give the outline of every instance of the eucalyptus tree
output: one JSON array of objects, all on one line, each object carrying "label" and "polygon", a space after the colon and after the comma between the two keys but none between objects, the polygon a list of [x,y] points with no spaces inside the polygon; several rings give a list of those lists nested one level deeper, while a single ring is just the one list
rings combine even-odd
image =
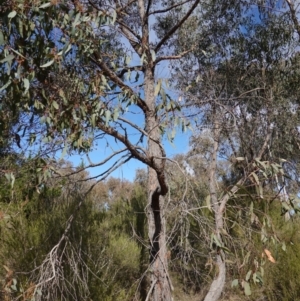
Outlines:
[{"label": "eucalyptus tree", "polygon": [[[116,168],[131,159],[139,160],[148,166],[148,226],[150,245],[150,259],[151,283],[147,298],[151,296],[152,300],[171,300],[171,282],[168,272],[164,213],[164,196],[169,192],[165,176],[165,166],[166,156],[162,142],[162,136],[173,122],[178,105],[166,91],[167,82],[155,76],[158,66],[167,60],[179,59],[190,50],[189,45],[179,53],[169,45],[188,19],[192,16],[201,0],[194,0],[165,2],[159,1],[102,1],[92,0],[68,1],[47,1],[33,0],[17,2],[5,0],[1,6],[0,49],[1,56],[0,81],[1,101],[16,116],[22,116],[23,122],[16,130],[22,145],[28,143],[32,145],[42,140],[46,144],[53,144],[55,149],[63,145],[64,150],[83,152],[87,152],[93,148],[93,142],[99,138],[101,146],[108,135],[113,137],[120,148],[112,152],[110,156],[98,163],[90,163],[89,167],[112,163],[99,177],[99,181],[106,178]],[[36,172],[43,174],[41,178],[49,176],[49,171],[58,172],[48,163]],[[43,292],[55,277],[50,271],[49,278],[36,285]],[[165,32],[156,32],[157,23],[165,24]],[[165,16],[173,12],[177,16],[168,23]],[[51,266],[50,257],[43,264],[43,268]],[[60,244],[52,250],[51,258],[59,248]],[[175,121],[185,126],[183,118]],[[147,147],[145,148],[143,138],[147,138]],[[135,121],[132,116],[139,116]]]},{"label": "eucalyptus tree", "polygon": [[[212,236],[213,244],[217,250],[215,262],[218,269],[204,301],[216,300],[221,296],[226,280],[226,263],[228,235],[230,230],[225,218],[228,211],[228,204],[241,189],[245,189],[253,201],[273,198],[287,181],[281,181],[283,173],[289,174],[293,180],[297,179],[298,163],[299,132],[298,128],[300,120],[298,105],[299,88],[293,84],[298,81],[299,56],[297,49],[298,43],[294,36],[289,12],[280,1],[258,2],[254,1],[236,2],[211,1],[204,9],[194,32],[189,38],[191,44],[197,45],[184,61],[174,64],[174,73],[181,91],[187,107],[193,107],[194,112],[189,109],[190,116],[199,116],[195,121],[200,131],[192,139],[193,145],[191,155],[200,157],[206,155],[199,151],[199,141],[204,132],[212,139],[208,150],[210,165],[208,169],[209,177],[209,204],[214,214],[215,225]],[[254,270],[239,276],[240,280],[234,280],[233,285],[240,284],[247,295],[251,293],[249,281],[251,275],[254,282],[261,282],[261,274],[258,263]],[[260,202],[250,202],[247,210],[251,220],[261,220],[264,226],[260,228],[262,235],[262,241],[265,245],[268,240],[264,213],[258,218],[258,210],[253,214],[253,207]],[[225,181],[221,183],[217,169],[223,160],[228,160],[234,170],[223,177]],[[282,204],[284,213],[287,218],[294,214],[293,202],[286,198]],[[174,47],[180,49],[185,46],[183,40],[174,41]],[[282,167],[281,158],[289,162]],[[291,190],[289,195],[296,194],[297,190]],[[183,82],[182,78],[189,78]]]}]

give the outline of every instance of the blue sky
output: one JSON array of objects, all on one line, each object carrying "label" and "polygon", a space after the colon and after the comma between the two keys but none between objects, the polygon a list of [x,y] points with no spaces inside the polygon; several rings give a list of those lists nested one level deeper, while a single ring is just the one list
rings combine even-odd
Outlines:
[{"label": "blue sky", "polygon": [[[172,144],[166,138],[162,141],[168,158],[173,158],[176,154],[185,153],[188,151],[189,139],[192,131],[188,130],[184,134],[178,126],[176,135]],[[103,160],[112,153],[110,147],[117,149],[123,148],[123,145],[115,143],[114,138],[108,137],[103,140],[99,140],[98,144],[89,155],[91,162],[95,164]],[[119,168],[110,175],[114,177],[133,181],[135,177],[135,171],[140,168],[146,168],[145,164],[144,164],[134,158]],[[168,80],[171,76],[169,65],[169,61],[161,61],[156,68],[156,79]],[[143,128],[143,124],[144,120],[138,112],[133,111],[130,113],[125,114],[125,118],[138,125]],[[87,166],[88,162],[86,155],[73,155],[65,159],[67,159],[77,166],[83,162]],[[97,176],[105,171],[112,164],[113,160],[112,162],[101,167],[96,167],[89,170],[91,176]],[[134,54],[130,63],[131,66],[135,66],[140,65],[140,58],[135,54]],[[178,94],[171,88],[167,89],[165,86],[167,94],[171,95],[174,100],[178,100]],[[133,130],[131,131],[132,139],[134,139],[137,132]],[[132,83],[135,76],[134,71],[131,75]],[[143,79],[140,76],[140,80],[135,85],[141,84]],[[130,45],[124,41],[125,45],[130,49]],[[141,91],[141,97],[143,97],[143,91]],[[107,143],[111,144],[108,148]],[[131,87],[132,85],[128,82]]]},{"label": "blue sky", "polygon": [[[191,131],[189,130],[183,134],[179,128],[174,140],[173,145],[166,139],[164,139],[163,143],[168,158],[173,158],[176,154],[185,153],[188,151],[188,144]],[[141,168],[146,168],[146,165],[142,163],[135,159],[133,159],[126,163],[121,167],[112,173],[111,176],[118,178],[125,179],[133,181],[135,177],[135,173],[136,169]],[[94,163],[104,160],[110,153],[109,149],[105,147],[101,147],[102,141],[100,140],[97,147],[89,154],[90,160]],[[84,162],[85,165],[88,165],[88,161],[86,155],[85,154],[81,155],[74,155],[64,158],[66,159],[74,164],[75,167]],[[102,167],[96,167],[88,170],[91,176],[96,176],[102,173],[109,165],[106,165]],[[113,138],[108,138],[109,142],[113,142]],[[103,141],[103,145],[107,143]]]}]

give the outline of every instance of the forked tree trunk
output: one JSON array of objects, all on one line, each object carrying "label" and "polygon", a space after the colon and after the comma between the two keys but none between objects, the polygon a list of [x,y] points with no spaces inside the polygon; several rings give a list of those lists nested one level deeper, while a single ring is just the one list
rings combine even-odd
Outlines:
[{"label": "forked tree trunk", "polygon": [[[223,227],[223,210],[218,203],[217,188],[216,182],[217,180],[216,169],[217,171],[217,155],[219,146],[220,130],[220,126],[218,121],[216,112],[214,112],[214,122],[213,137],[214,141],[213,146],[213,151],[211,159],[209,179],[209,186],[211,202],[214,213],[215,227],[215,234],[219,241],[222,242],[222,238],[220,232]],[[224,288],[226,278],[226,274],[225,255],[221,248],[217,252],[215,262],[216,268],[216,274],[214,279],[210,286],[209,290],[204,300],[205,301],[216,301],[219,299]]]},{"label": "forked tree trunk", "polygon": [[155,108],[156,105],[154,91],[155,87],[154,70],[150,65],[145,72],[145,100],[149,108],[149,112],[146,117],[146,130],[148,134],[148,155],[153,161],[153,165],[154,169],[148,166],[148,229],[150,244],[150,261],[151,283],[148,294],[147,299],[155,301],[171,301],[171,285],[168,273],[167,251],[166,242],[165,217],[163,213],[164,203],[164,196],[167,192],[168,189],[165,181],[164,170],[165,165],[164,152],[160,144],[161,136]]}]

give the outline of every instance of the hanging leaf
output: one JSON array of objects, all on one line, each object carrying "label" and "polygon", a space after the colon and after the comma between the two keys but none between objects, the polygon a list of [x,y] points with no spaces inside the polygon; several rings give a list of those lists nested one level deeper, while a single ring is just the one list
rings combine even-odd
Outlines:
[{"label": "hanging leaf", "polygon": [[110,120],[111,116],[111,112],[108,110],[105,112],[106,125],[107,127]]},{"label": "hanging leaf", "polygon": [[41,9],[49,7],[52,5],[50,1],[49,3],[45,3],[38,7]]},{"label": "hanging leaf", "polygon": [[58,103],[54,100],[52,103],[52,105],[57,111],[59,108],[59,107]]},{"label": "hanging leaf", "polygon": [[237,280],[239,279],[234,279],[231,284],[231,286],[232,288],[238,286],[239,281]]},{"label": "hanging leaf", "polygon": [[285,251],[286,251],[286,245],[283,241],[282,246],[282,250]]},{"label": "hanging leaf", "polygon": [[248,282],[244,282],[244,292],[246,296],[250,296],[251,295],[251,291],[250,284]]},{"label": "hanging leaf", "polygon": [[113,25],[115,22],[117,17],[117,13],[116,10],[113,10],[112,21],[111,21]]},{"label": "hanging leaf", "polygon": [[11,84],[11,80],[9,80],[4,86],[0,88],[0,92],[4,90]]},{"label": "hanging leaf", "polygon": [[15,181],[15,177],[13,173],[12,172],[10,177],[11,179],[11,188],[15,187],[14,186]]},{"label": "hanging leaf", "polygon": [[246,275],[246,278],[245,278],[247,282],[250,278],[252,273],[252,270],[249,270]]},{"label": "hanging leaf", "polygon": [[9,20],[10,19],[14,18],[17,14],[17,12],[15,11],[10,12],[8,15]]},{"label": "hanging leaf", "polygon": [[255,172],[252,172],[250,175],[253,177],[257,185],[259,185],[260,184],[259,179]]},{"label": "hanging leaf", "polygon": [[117,120],[119,116],[119,112],[118,108],[115,108],[113,116],[113,120],[116,121]]},{"label": "hanging leaf", "polygon": [[206,198],[206,202],[207,208],[208,208],[210,212],[212,212],[211,203],[211,199],[209,194]]},{"label": "hanging leaf", "polygon": [[24,90],[24,95],[28,92],[30,85],[29,80],[26,78],[23,79],[23,80],[25,91]]},{"label": "hanging leaf", "polygon": [[156,59],[156,55],[154,50],[152,48],[150,51],[153,63]]},{"label": "hanging leaf", "polygon": [[8,62],[13,60],[15,57],[13,54],[10,54],[8,55],[3,59],[0,61],[0,63]]},{"label": "hanging leaf", "polygon": [[74,21],[72,25],[73,28],[77,26],[79,23],[80,25],[80,20],[79,22],[81,14],[80,12],[78,13],[77,14]]},{"label": "hanging leaf", "polygon": [[161,90],[161,80],[159,79],[155,88],[155,93],[154,93],[156,97],[158,95],[160,90]]},{"label": "hanging leaf", "polygon": [[0,30],[0,46],[4,45],[5,43],[3,32]]},{"label": "hanging leaf", "polygon": [[51,66],[54,62],[54,60],[52,60],[50,61],[45,64],[40,66],[41,68],[45,68]]}]

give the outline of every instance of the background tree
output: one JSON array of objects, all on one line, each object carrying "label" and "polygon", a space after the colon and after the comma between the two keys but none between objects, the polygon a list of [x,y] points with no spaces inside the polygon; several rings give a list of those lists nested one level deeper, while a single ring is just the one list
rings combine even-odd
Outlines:
[{"label": "background tree", "polygon": [[[193,154],[200,156],[203,155],[202,149],[197,151],[197,142],[205,130],[210,134],[211,144],[208,150],[211,162],[208,168],[210,197],[210,202],[214,214],[215,226],[213,231],[215,239],[214,243],[219,250],[215,258],[218,271],[205,300],[218,300],[225,285],[226,267],[224,243],[229,232],[224,223],[228,202],[242,186],[247,187],[248,193],[256,195],[253,199],[264,198],[262,185],[269,194],[273,190],[273,196],[289,182],[282,182],[281,157],[292,161],[297,160],[299,115],[293,108],[298,107],[298,89],[289,86],[298,77],[289,62],[297,68],[297,46],[286,9],[278,2],[264,4],[253,1],[249,6],[245,3],[213,1],[202,7],[200,19],[189,19],[197,34],[190,35],[188,43],[197,45],[184,61],[174,65],[174,76],[178,78],[179,90],[188,92],[182,94],[188,108],[194,105],[194,112],[188,111],[189,116],[200,116],[195,121],[200,131],[193,139]],[[223,188],[219,189],[217,167],[223,160],[228,160],[234,169],[232,173],[224,176]],[[287,218],[295,212],[285,195],[284,210]],[[284,167],[286,173],[290,175],[297,173],[296,163]],[[247,277],[241,283],[247,295],[251,293]],[[174,41],[174,46],[181,50],[187,40],[183,39]],[[290,195],[297,193],[297,189],[290,187]],[[183,28],[182,34],[186,35],[188,28]],[[295,132],[294,136],[282,133]],[[267,237],[262,237],[266,244]],[[265,234],[265,228],[260,229]],[[266,186],[272,189],[267,191]],[[246,206],[254,203],[249,202]]]}]

